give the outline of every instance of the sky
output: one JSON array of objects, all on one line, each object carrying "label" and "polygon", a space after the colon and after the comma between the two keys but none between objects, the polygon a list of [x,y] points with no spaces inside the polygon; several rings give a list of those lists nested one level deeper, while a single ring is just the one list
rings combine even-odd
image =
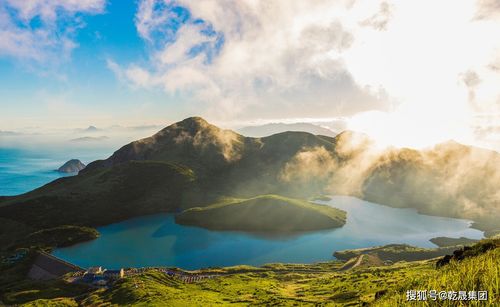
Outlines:
[{"label": "sky", "polygon": [[406,1],[346,0],[129,0],[0,0],[0,131],[46,131],[52,129],[72,129],[94,125],[99,127],[157,125],[162,126],[196,114],[226,128],[273,122],[345,122],[348,129],[367,133],[381,143],[399,146],[420,147],[451,139],[500,151],[500,0],[437,0]]}]

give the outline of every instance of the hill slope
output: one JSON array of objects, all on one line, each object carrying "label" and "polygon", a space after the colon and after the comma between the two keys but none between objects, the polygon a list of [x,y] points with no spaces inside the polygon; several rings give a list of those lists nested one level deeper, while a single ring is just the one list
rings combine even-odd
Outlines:
[{"label": "hill slope", "polygon": [[324,229],[339,227],[345,224],[346,214],[344,211],[327,206],[314,204],[304,201],[273,195],[266,195],[249,199],[241,200],[234,200],[230,202],[215,204],[202,208],[198,207],[189,209],[181,213],[176,216],[176,222],[180,224],[199,226],[210,229],[223,230],[264,231],[304,231]]},{"label": "hill slope", "polygon": [[[447,291],[487,291],[488,295],[487,302],[483,301],[476,302],[478,305],[497,306],[500,304],[500,276],[499,272],[500,268],[500,239],[487,240],[472,246],[472,251],[476,253],[460,261],[454,261],[440,269],[432,271],[417,278],[401,283],[400,286],[387,292],[379,301],[375,302],[374,306],[398,306],[407,304],[406,290],[426,290]],[[457,301],[449,300],[439,300],[433,301],[428,294],[427,301],[432,306],[458,306]],[[465,305],[470,304],[466,301],[460,302]]]},{"label": "hill slope", "polygon": [[196,179],[193,172],[188,168],[171,163],[152,161],[130,161],[111,168],[94,169],[73,177],[60,178],[52,183],[32,192],[19,197],[9,198],[4,206],[0,208],[0,214],[1,218],[19,222],[36,229],[50,228],[62,225],[73,225],[96,226],[107,224],[136,216],[162,212],[175,211],[188,201],[190,193],[183,193],[187,191],[194,192],[196,188]]}]

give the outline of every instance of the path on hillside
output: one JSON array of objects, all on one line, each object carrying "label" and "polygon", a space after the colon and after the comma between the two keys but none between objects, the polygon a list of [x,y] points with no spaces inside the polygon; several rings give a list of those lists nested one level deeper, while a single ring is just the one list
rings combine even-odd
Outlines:
[{"label": "path on hillside", "polygon": [[338,270],[341,271],[345,271],[353,269],[361,265],[362,262],[365,255],[364,254],[360,254],[362,255],[357,256],[357,259],[355,263],[351,266],[349,265],[351,264],[347,264],[343,267]]},{"label": "path on hillside", "polygon": [[358,259],[356,263],[350,268],[353,269],[360,265],[362,261],[364,256],[366,255],[362,254],[361,254]]}]

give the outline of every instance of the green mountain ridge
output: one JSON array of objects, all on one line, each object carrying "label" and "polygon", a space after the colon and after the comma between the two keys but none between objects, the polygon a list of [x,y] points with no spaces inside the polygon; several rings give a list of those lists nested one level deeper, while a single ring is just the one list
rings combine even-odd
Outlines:
[{"label": "green mountain ridge", "polygon": [[194,207],[208,206],[222,197],[251,198],[259,195],[274,194],[298,198],[307,198],[323,194],[348,194],[389,206],[415,208],[421,213],[470,219],[476,222],[475,227],[493,232],[499,228],[500,204],[497,188],[500,184],[500,154],[451,142],[441,144],[429,150],[397,149],[375,150],[373,142],[365,135],[350,131],[343,132],[333,138],[302,132],[285,132],[262,138],[245,137],[229,130],[224,130],[210,124],[199,117],[192,117],[164,128],[153,136],[123,146],[107,159],[92,162],[76,176],[59,179],[31,192],[17,196],[0,198],[0,218],[27,225],[36,230],[64,225],[97,226],[115,222],[141,215],[163,212],[179,212]]}]

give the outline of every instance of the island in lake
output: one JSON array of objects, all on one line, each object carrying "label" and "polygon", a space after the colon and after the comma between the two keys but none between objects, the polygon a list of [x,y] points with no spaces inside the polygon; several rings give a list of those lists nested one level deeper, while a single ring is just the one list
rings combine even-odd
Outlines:
[{"label": "island in lake", "polygon": [[264,195],[248,199],[232,199],[204,207],[197,207],[186,210],[175,217],[176,222],[180,224],[197,226],[217,230],[235,230],[257,232],[279,231],[284,232],[320,230],[340,227],[345,224],[346,216],[346,212],[329,206],[316,204],[301,200],[275,195]]}]

